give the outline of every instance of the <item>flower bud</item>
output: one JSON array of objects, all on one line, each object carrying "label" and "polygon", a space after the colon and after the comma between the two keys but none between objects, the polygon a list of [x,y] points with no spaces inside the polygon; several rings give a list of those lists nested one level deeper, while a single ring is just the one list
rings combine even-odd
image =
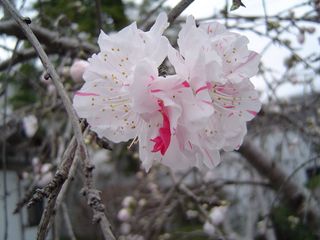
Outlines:
[{"label": "flower bud", "polygon": [[203,231],[208,235],[210,236],[214,236],[216,230],[215,228],[211,223],[207,222],[206,222],[203,227]]},{"label": "flower bud", "polygon": [[119,211],[117,216],[118,220],[123,221],[121,222],[125,222],[129,220],[131,216],[130,211],[126,208],[124,208]]},{"label": "flower bud", "polygon": [[122,223],[120,227],[120,230],[121,234],[126,235],[130,233],[131,229],[131,225],[128,223]]},{"label": "flower bud", "polygon": [[38,129],[38,123],[37,118],[33,115],[27,115],[29,116],[25,116],[22,121],[23,125],[23,128],[25,133],[28,138],[32,138],[34,136]]},{"label": "flower bud", "polygon": [[214,225],[220,225],[224,220],[226,215],[227,207],[225,206],[218,206],[220,207],[216,207],[212,209],[209,216],[210,216],[211,220]]},{"label": "flower bud", "polygon": [[75,60],[70,69],[70,75],[74,82],[81,82],[83,79],[83,74],[85,71],[85,70],[89,64],[87,61],[83,60]]},{"label": "flower bud", "polygon": [[127,208],[135,204],[136,201],[135,201],[134,197],[130,196],[126,196],[123,200],[122,202],[122,206],[126,208]]},{"label": "flower bud", "polygon": [[52,172],[47,172],[41,176],[40,177],[38,181],[37,182],[37,186],[40,187],[44,187],[52,180],[53,176]]}]

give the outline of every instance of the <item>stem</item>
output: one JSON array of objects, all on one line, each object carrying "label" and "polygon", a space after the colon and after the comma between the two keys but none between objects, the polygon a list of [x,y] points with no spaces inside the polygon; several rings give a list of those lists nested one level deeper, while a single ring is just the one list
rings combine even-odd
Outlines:
[{"label": "stem", "polygon": [[[23,32],[35,50],[38,54],[42,63],[48,74],[51,78],[55,86],[57,91],[61,98],[64,106],[71,121],[72,126],[78,146],[78,152],[79,157],[83,162],[83,170],[85,173],[86,179],[85,184],[85,188],[87,192],[86,196],[94,213],[94,219],[99,222],[102,231],[105,239],[110,240],[114,240],[115,238],[111,230],[109,221],[105,215],[104,211],[104,207],[102,203],[101,204],[101,199],[97,190],[93,189],[92,173],[93,167],[90,162],[88,156],[77,115],[56,71],[54,67],[50,61],[47,55],[44,51],[40,43],[27,23],[29,21],[26,21],[8,0],[1,0],[4,7],[11,15],[20,27]],[[61,186],[58,191],[53,194],[57,194],[50,197],[54,203],[58,194],[61,189]],[[37,239],[44,239],[45,234],[41,234],[41,238]],[[47,232],[45,229],[41,232]]]}]

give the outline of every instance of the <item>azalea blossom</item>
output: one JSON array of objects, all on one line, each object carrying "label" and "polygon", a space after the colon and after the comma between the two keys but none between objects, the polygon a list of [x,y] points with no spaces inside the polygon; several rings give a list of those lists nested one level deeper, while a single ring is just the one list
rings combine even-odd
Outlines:
[{"label": "azalea blossom", "polygon": [[[203,169],[212,168],[219,163],[221,149],[231,150],[239,147],[246,132],[246,121],[250,120],[259,111],[260,103],[257,99],[257,94],[248,78],[256,74],[259,58],[257,54],[247,49],[247,39],[237,34],[231,33],[220,24],[204,25],[197,28],[192,17],[188,18],[179,35],[178,43],[179,51],[175,50],[169,43],[166,37],[161,35],[168,25],[166,14],[161,13],[150,31],[144,32],[138,29],[135,22],[114,35],[109,36],[101,32],[98,42],[101,51],[93,56],[88,60],[89,64],[83,75],[85,83],[79,91],[75,93],[74,106],[80,118],[86,118],[92,129],[101,137],[105,137],[115,142],[127,141],[133,139],[129,147],[133,144],[139,142],[139,155],[143,166],[147,171],[156,162],[160,162],[175,170],[180,170],[195,166]],[[176,70],[176,74],[164,77],[158,75],[158,68],[167,56]]]},{"label": "azalea blossom", "polygon": [[110,36],[102,32],[98,41],[101,51],[88,60],[89,64],[83,76],[85,83],[81,89],[75,95],[73,104],[80,118],[86,118],[91,127],[99,136],[107,138],[115,142],[127,141],[134,138],[133,143],[138,139],[140,156],[144,167],[148,170],[155,161],[161,161],[168,165],[179,156],[175,152],[177,142],[170,137],[175,130],[175,126],[182,108],[172,101],[166,96],[190,87],[174,77],[159,77],[157,68],[163,61],[167,54],[168,41],[162,34],[168,24],[166,14],[160,14],[154,25],[148,33],[137,29],[135,22],[118,33]]},{"label": "azalea blossom", "polygon": [[[94,54],[89,60],[89,64],[83,76],[85,83],[81,89],[75,94],[74,101],[74,106],[79,116],[87,119],[93,130],[97,132],[100,136],[104,136],[115,142],[125,141],[137,135],[137,127],[141,124],[138,116],[132,109],[133,98],[130,95],[130,87],[133,81],[135,70],[140,61],[144,59],[152,59],[148,62],[156,69],[159,66],[165,57],[165,53],[167,48],[167,39],[161,36],[163,31],[167,27],[166,16],[161,14],[152,29],[148,33],[137,29],[136,22],[125,28],[116,34],[109,36],[102,32],[99,37],[98,43],[101,50],[98,54]],[[150,50],[157,50],[155,52]]]},{"label": "azalea blossom", "polygon": [[[224,26],[218,23],[211,23],[201,24],[197,27],[193,18],[190,16],[180,31],[178,40],[179,52],[170,46],[168,58],[173,65],[178,76],[183,80],[187,80],[200,104],[205,103],[213,107],[213,114],[208,118],[204,118],[205,124],[201,124],[195,132],[193,123],[187,119],[183,124],[183,130],[186,137],[180,145],[184,153],[188,155],[193,154],[196,159],[201,159],[205,164],[209,168],[220,162],[219,150],[223,149],[228,151],[239,148],[247,131],[246,126],[246,122],[252,119],[260,109],[261,104],[258,98],[258,94],[249,78],[255,75],[258,71],[259,55],[247,49],[248,39],[236,33],[229,32]],[[195,116],[200,113],[194,112]]]}]

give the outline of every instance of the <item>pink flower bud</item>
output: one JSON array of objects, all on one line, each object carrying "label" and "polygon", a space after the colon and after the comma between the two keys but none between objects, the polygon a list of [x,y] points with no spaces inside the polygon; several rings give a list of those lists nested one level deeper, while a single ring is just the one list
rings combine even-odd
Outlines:
[{"label": "pink flower bud", "polygon": [[130,218],[130,213],[128,209],[124,208],[119,211],[117,216],[120,221],[125,222],[129,220]]},{"label": "pink flower bud", "polygon": [[72,79],[76,82],[80,82],[84,79],[82,77],[84,72],[85,72],[86,67],[90,64],[87,61],[83,60],[75,60],[70,69],[70,75]]}]

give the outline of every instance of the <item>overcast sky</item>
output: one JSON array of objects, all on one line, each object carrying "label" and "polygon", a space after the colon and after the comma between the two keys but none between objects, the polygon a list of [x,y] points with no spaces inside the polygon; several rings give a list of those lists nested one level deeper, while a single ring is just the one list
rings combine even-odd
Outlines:
[{"label": "overcast sky", "polygon": [[[198,19],[210,17],[219,12],[225,5],[225,0],[195,0],[183,13],[183,15],[192,15]],[[267,66],[277,70],[277,76],[280,76],[286,69],[283,64],[285,57],[290,55],[288,50],[280,46],[274,45],[263,55],[262,60]],[[297,37],[290,35],[286,36],[291,39],[295,47],[300,48],[299,54],[302,56],[306,56],[316,51],[319,53],[319,39],[320,27],[316,27],[316,31],[312,36],[308,35],[306,37],[305,43],[302,45],[297,42]],[[266,0],[266,11],[269,16],[276,15],[281,11],[307,1],[299,0]],[[231,13],[247,16],[258,15],[264,16],[264,11],[262,1],[256,0],[243,0],[243,2],[246,6],[246,8],[242,7]],[[264,47],[268,44],[270,40],[260,37],[253,33],[248,31],[249,32],[241,32],[248,37],[250,41],[249,46],[250,49],[260,53]],[[302,86],[287,84],[278,89],[277,94],[281,97],[286,97],[298,94],[309,91]],[[260,78],[254,78],[252,80],[256,87],[263,93],[262,97],[265,102],[266,98],[266,83]],[[298,16],[310,10],[310,6],[299,8],[295,12]],[[171,6],[175,6],[180,0],[169,0],[164,4]],[[316,87],[319,91],[320,85],[317,80]],[[232,0],[229,0],[229,6],[231,6]],[[310,24],[306,24],[306,26],[311,26]]]},{"label": "overcast sky", "polygon": [[[195,0],[183,13],[183,15],[193,15],[196,19],[200,19],[210,17],[221,11],[225,4],[225,0]],[[286,69],[283,64],[285,57],[290,55],[288,51],[283,47],[274,45],[263,55],[262,60],[266,66],[277,70],[276,76],[280,76]],[[319,39],[320,27],[315,25],[316,31],[312,36],[308,35],[303,46],[297,42],[296,36],[288,35],[288,36],[292,41],[295,47],[300,48],[299,55],[304,56],[316,51],[319,52]],[[279,12],[297,4],[305,2],[307,0],[266,0],[266,10],[269,16],[275,15]],[[229,14],[245,15],[243,16],[262,15],[263,17],[264,13],[262,1],[258,0],[243,0],[243,1],[247,8],[242,7]],[[260,53],[264,47],[268,44],[270,40],[258,36],[248,31],[249,32],[241,32],[248,37],[250,41],[249,46],[250,49]],[[279,96],[284,97],[298,94],[309,90],[297,85],[294,86],[287,84],[278,89]],[[266,101],[267,91],[265,83],[261,78],[254,78],[252,80],[255,85],[262,93],[262,99]],[[1,44],[6,45],[12,48],[14,44],[13,38],[2,41]],[[178,0],[166,0],[165,5],[173,7],[180,1]],[[295,12],[299,15],[311,9],[309,7],[304,7],[299,9]],[[8,54],[0,50],[0,61],[7,58]],[[317,89],[320,89],[320,83],[316,83]],[[229,0],[229,6],[231,6],[232,0]],[[138,3],[143,1],[141,0],[135,0]],[[131,0],[123,0],[127,2]]]}]

